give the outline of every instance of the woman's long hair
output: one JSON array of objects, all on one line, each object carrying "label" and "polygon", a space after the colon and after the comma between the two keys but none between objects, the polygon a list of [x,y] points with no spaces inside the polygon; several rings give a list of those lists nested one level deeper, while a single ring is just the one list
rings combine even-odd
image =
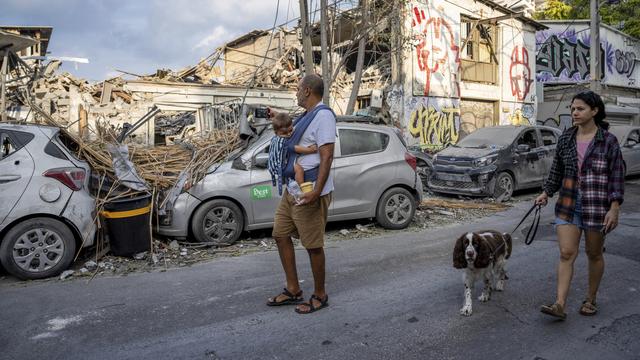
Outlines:
[{"label": "woman's long hair", "polygon": [[593,109],[597,107],[598,111],[594,117],[595,124],[605,130],[609,130],[609,123],[603,120],[606,118],[605,105],[601,97],[596,93],[592,91],[584,91],[577,94],[573,97],[572,102],[576,99],[579,99],[583,101]]}]

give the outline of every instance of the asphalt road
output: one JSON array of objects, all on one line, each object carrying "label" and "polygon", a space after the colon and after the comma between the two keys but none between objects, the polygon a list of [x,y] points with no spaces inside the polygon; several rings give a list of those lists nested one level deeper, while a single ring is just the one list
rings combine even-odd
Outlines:
[{"label": "asphalt road", "polygon": [[[606,269],[598,300],[600,311],[594,318],[578,315],[578,309],[586,291],[586,257],[582,251],[578,259],[568,306],[568,321],[555,321],[539,313],[539,305],[554,300],[556,264],[558,253],[552,226],[552,206],[546,206],[537,239],[530,247],[522,244],[523,234],[518,230],[512,257],[507,266],[510,278],[503,293],[496,293],[488,304],[474,300],[474,315],[462,318],[458,313],[463,297],[462,272],[453,268],[451,262],[453,244],[458,235],[470,230],[495,229],[509,232],[528,207],[529,203],[521,203],[508,211],[471,223],[417,232],[397,232],[374,238],[333,242],[327,247],[327,287],[330,298],[329,308],[310,315],[298,315],[289,307],[270,308],[264,305],[266,298],[281,291],[283,277],[276,252],[259,253],[161,272],[135,274],[124,277],[99,277],[88,283],[86,278],[63,282],[0,283],[0,359],[285,359],[289,358],[340,359],[640,359],[640,300],[640,246],[637,239],[640,222],[640,180],[628,184],[619,228],[608,236],[605,255]],[[297,252],[302,285],[307,297],[312,293],[312,280],[306,253],[302,250]],[[475,296],[479,296],[481,284],[477,283]]]}]

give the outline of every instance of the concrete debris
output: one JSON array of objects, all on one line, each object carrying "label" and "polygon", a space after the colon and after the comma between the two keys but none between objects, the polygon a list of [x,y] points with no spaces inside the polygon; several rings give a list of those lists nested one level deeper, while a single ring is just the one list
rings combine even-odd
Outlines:
[{"label": "concrete debris", "polygon": [[453,212],[442,210],[436,210],[436,212],[442,215],[451,216],[455,216],[455,213]]},{"label": "concrete debris", "polygon": [[341,235],[345,236],[351,233],[348,230],[344,229],[343,229],[339,231]]},{"label": "concrete debris", "polygon": [[98,265],[95,261],[91,260],[84,263],[84,267],[88,269],[90,271],[94,271],[97,269]]},{"label": "concrete debris", "polygon": [[179,249],[180,247],[177,241],[175,240],[174,240],[169,243],[169,248],[174,251],[180,250]]},{"label": "concrete debris", "polygon": [[74,274],[76,272],[73,270],[66,270],[62,272],[59,278],[60,280],[64,280],[68,278]]},{"label": "concrete debris", "polygon": [[358,231],[366,233],[370,233],[372,231],[368,228],[374,225],[372,224],[371,224],[364,226],[360,224],[356,224],[356,226],[355,226]]},{"label": "concrete debris", "polygon": [[134,259],[137,260],[143,260],[147,258],[148,252],[146,251],[142,252],[141,252],[134,255]]}]

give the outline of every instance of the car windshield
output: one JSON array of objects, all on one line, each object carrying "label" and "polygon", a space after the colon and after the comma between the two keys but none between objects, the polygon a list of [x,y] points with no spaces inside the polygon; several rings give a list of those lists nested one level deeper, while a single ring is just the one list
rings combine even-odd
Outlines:
[{"label": "car windshield", "polygon": [[507,146],[511,144],[521,129],[513,127],[485,127],[477,130],[468,135],[457,143],[455,146],[459,147],[476,148],[501,147]]}]

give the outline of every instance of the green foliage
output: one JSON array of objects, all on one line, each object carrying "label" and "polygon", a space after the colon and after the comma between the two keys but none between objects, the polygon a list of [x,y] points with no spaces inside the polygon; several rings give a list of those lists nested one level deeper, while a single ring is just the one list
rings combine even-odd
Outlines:
[{"label": "green foliage", "polygon": [[565,4],[562,0],[547,0],[545,3],[545,7],[540,11],[539,11],[534,14],[534,18],[538,20],[560,20],[569,19],[569,15],[572,9],[570,5]]},{"label": "green foliage", "polygon": [[[619,4],[608,4],[605,2],[600,8],[600,13],[603,23],[611,26],[631,36],[640,38],[640,0],[621,0]],[[559,20],[590,19],[590,0],[547,0],[543,9],[535,13],[534,18],[538,20]]]}]

